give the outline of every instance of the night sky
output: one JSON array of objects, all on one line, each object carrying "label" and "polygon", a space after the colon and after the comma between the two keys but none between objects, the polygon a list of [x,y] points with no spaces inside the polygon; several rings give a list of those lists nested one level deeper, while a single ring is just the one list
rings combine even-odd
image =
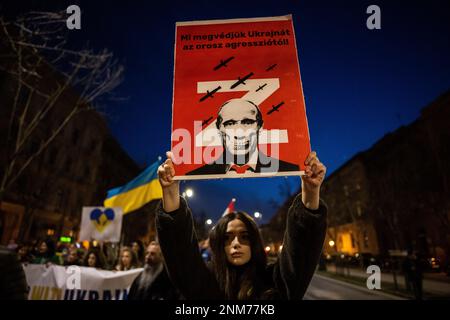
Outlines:
[{"label": "night sky", "polygon": [[[387,133],[416,119],[421,109],[450,87],[450,1],[289,1],[159,1],[157,5],[149,1],[28,1],[7,1],[0,5],[0,10],[11,11],[29,9],[52,11],[65,8],[70,4],[78,4],[82,11],[82,30],[71,32],[71,46],[87,43],[94,49],[109,48],[126,68],[122,84],[115,90],[114,95],[123,99],[116,101],[102,100],[108,123],[114,135],[123,147],[137,163],[143,166],[154,162],[170,148],[170,139],[175,21],[184,21],[273,16],[293,14],[302,81],[312,146],[331,173],[357,153],[369,148]],[[190,187],[196,192],[189,202],[195,213],[203,211],[214,220],[220,216],[232,197],[237,198],[236,208],[250,212],[259,211],[263,214],[263,222],[267,222],[275,210],[271,202],[281,203],[286,199],[280,190],[288,185],[292,193],[299,188],[300,178],[259,178],[253,179],[186,182],[181,185],[183,189]],[[366,7],[375,3],[381,7],[381,30],[367,30],[366,25]]]}]

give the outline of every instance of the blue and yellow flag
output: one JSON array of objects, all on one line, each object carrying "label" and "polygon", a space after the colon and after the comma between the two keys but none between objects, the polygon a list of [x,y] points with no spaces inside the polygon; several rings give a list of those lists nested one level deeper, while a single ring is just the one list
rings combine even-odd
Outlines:
[{"label": "blue and yellow flag", "polygon": [[151,165],[137,177],[125,185],[123,186],[112,189],[107,192],[107,196],[104,202],[104,207],[121,207],[123,211],[123,214],[125,214],[138,209],[152,200],[162,198],[162,189],[158,179],[157,171],[160,162],[156,162]]}]

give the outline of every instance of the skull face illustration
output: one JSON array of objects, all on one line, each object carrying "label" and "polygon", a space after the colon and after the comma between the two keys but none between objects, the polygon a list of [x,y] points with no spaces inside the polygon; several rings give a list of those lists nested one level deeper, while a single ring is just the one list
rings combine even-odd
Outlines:
[{"label": "skull face illustration", "polygon": [[240,162],[247,162],[249,155],[256,151],[258,146],[258,134],[263,122],[262,119],[261,114],[257,106],[251,102],[243,99],[233,99],[226,102],[219,111],[217,121],[217,127],[221,134],[223,145],[227,153],[235,158],[240,158]]}]

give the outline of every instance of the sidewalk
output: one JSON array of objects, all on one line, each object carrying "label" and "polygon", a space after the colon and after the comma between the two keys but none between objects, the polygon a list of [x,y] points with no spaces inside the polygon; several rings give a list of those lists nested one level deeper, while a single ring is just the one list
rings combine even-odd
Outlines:
[{"label": "sidewalk", "polygon": [[[442,274],[425,274],[423,281],[423,289],[424,293],[427,293],[432,295],[450,297],[450,280],[445,274],[441,273]],[[347,276],[368,279],[369,274],[365,273],[364,270],[356,268],[338,268],[338,272],[336,272],[336,265],[327,265],[327,272],[331,274],[343,276]],[[381,282],[385,284],[389,284],[394,288],[394,275],[389,272],[384,272],[381,269]],[[396,274],[396,277],[398,288],[403,291],[406,291],[405,277],[401,274]]]}]

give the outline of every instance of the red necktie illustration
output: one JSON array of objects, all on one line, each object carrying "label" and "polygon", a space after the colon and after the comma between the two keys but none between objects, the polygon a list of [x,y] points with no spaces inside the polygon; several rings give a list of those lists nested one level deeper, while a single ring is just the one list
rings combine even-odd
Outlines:
[{"label": "red necktie illustration", "polygon": [[231,167],[231,169],[235,171],[239,174],[242,174],[246,172],[246,170],[250,168],[250,166],[246,164],[247,165],[239,166],[235,164],[234,163]]}]

